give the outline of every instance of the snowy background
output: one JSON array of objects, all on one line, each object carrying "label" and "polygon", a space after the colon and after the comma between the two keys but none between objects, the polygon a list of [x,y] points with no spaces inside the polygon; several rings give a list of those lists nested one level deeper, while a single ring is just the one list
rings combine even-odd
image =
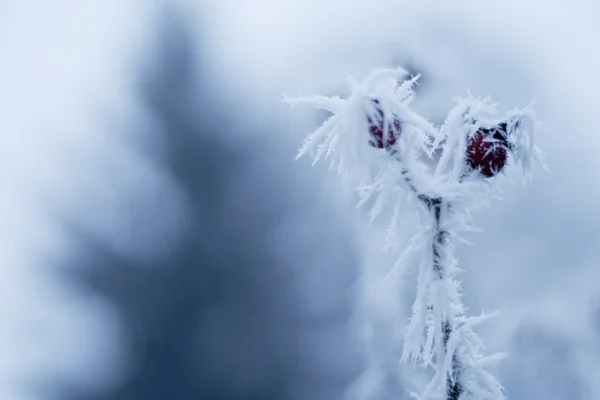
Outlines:
[{"label": "snowy background", "polygon": [[[472,314],[487,308],[507,311],[480,331],[489,348],[512,353],[497,372],[511,399],[600,399],[600,257],[595,247],[600,180],[595,179],[600,143],[594,129],[597,116],[600,59],[594,50],[600,31],[594,18],[600,7],[591,1],[420,2],[402,1],[230,0],[162,3],[138,0],[91,2],[70,1],[0,0],[0,111],[2,195],[0,199],[0,399],[338,399],[366,365],[364,350],[352,334],[354,308],[360,291],[359,266],[389,262],[377,249],[379,226],[366,227],[365,218],[353,208],[354,200],[324,168],[292,160],[303,136],[317,126],[324,114],[289,108],[279,101],[283,95],[346,94],[348,74],[361,78],[373,67],[401,65],[423,76],[415,107],[434,122],[442,122],[456,95],[491,95],[503,111],[537,100],[538,115],[548,130],[538,137],[552,172],[538,169],[529,187],[503,180],[504,198],[475,217],[483,232],[468,237],[476,245],[459,247],[465,292]],[[402,368],[401,384],[386,387],[388,397],[402,399],[413,378]],[[391,312],[400,323],[410,309],[410,294]],[[397,366],[383,339],[373,353],[386,354],[391,369]],[[392,301],[374,297],[373,303]]]}]

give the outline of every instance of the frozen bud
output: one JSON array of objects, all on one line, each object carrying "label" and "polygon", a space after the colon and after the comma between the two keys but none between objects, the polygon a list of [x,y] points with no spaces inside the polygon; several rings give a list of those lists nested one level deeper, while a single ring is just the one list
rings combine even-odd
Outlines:
[{"label": "frozen bud", "polygon": [[402,123],[396,118],[394,118],[392,123],[388,125],[387,134],[384,134],[385,115],[381,108],[377,106],[379,104],[379,100],[375,99],[371,101],[376,105],[375,108],[377,112],[375,116],[375,121],[370,115],[367,119],[369,126],[370,139],[368,144],[375,148],[381,149],[388,148],[396,143],[402,131]]},{"label": "frozen bud", "polygon": [[507,123],[501,123],[490,129],[481,128],[474,134],[467,138],[466,162],[470,168],[478,170],[480,174],[488,178],[493,177],[504,168],[507,160],[508,152],[510,146],[507,135]]}]

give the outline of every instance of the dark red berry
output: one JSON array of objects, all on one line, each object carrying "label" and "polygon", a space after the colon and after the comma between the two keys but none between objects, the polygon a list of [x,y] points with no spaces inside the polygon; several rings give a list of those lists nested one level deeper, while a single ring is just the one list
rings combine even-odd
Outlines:
[{"label": "dark red berry", "polygon": [[[367,121],[369,122],[369,132],[371,136],[371,139],[368,144],[377,149],[384,149],[394,145],[398,140],[398,138],[402,132],[402,125],[398,119],[394,118],[393,122],[388,128],[387,135],[383,136],[383,127],[385,119],[385,116],[381,108],[376,106],[377,114],[375,122],[371,117],[367,117]],[[371,101],[375,104],[379,104],[379,100],[375,99]]]},{"label": "dark red berry", "polygon": [[466,160],[468,165],[473,169],[479,169],[480,174],[488,178],[493,176],[504,168],[507,160],[509,145],[506,134],[506,123],[502,123],[491,129],[486,129],[482,128],[467,139],[467,151]]}]

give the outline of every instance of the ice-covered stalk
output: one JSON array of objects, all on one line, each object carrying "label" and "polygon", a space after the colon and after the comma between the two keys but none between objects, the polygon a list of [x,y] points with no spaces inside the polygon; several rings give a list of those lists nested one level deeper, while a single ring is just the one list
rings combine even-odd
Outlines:
[{"label": "ice-covered stalk", "polygon": [[[447,309],[445,305],[452,304],[443,293],[436,298],[430,298],[426,310],[431,313],[435,307],[439,308],[441,317],[438,322],[440,330],[443,346],[443,358],[450,358],[450,369],[447,373],[446,382],[446,400],[458,400],[462,390],[460,379],[460,364],[455,354],[448,354],[448,342],[452,334],[454,321],[462,316],[463,305],[461,304],[458,291],[459,283],[453,280],[453,275],[448,275],[447,261],[451,262],[450,235],[443,227],[442,218],[452,212],[452,207],[441,197],[431,197],[419,191],[411,180],[409,172],[406,168],[403,172],[406,185],[427,210],[430,218],[431,234],[431,268],[433,280],[441,287],[452,288],[456,289],[452,296],[457,303],[454,308],[459,314],[453,315],[453,309]],[[387,152],[399,161],[398,152],[391,146],[385,146]],[[438,353],[438,358],[442,359],[442,353]]]},{"label": "ice-covered stalk", "polygon": [[[447,279],[444,264],[444,259],[443,254],[447,252],[447,248],[449,241],[448,233],[441,226],[442,207],[445,205],[442,198],[433,198],[425,201],[434,221],[434,238],[432,241],[432,250],[433,270],[435,279],[442,282]],[[452,333],[454,316],[446,312],[441,321],[445,357],[452,357],[450,375],[446,379],[446,394],[447,400],[457,400],[461,394],[462,388],[460,382],[460,367],[454,354],[448,354],[448,341]]]},{"label": "ice-covered stalk", "polygon": [[[449,365],[449,370],[440,376],[446,375],[445,382],[446,400],[458,400],[462,390],[462,386],[460,382],[460,364],[456,355],[448,351],[448,342],[454,329],[454,324],[456,320],[463,316],[462,311],[464,307],[460,302],[458,290],[460,284],[455,281],[453,275],[449,273],[447,263],[451,262],[450,235],[443,227],[442,218],[452,212],[452,207],[440,197],[432,197],[421,193],[407,180],[407,184],[416,195],[426,209],[431,220],[431,266],[432,278],[431,283],[433,287],[446,288],[438,291],[437,295],[424,296],[427,300],[427,312],[434,314],[434,308],[439,317],[432,316],[433,323],[438,325],[439,332],[436,336],[434,326],[430,327],[433,333],[431,343],[439,342],[443,343],[443,350],[437,352],[438,365]],[[454,293],[448,293],[454,287]],[[420,355],[423,348],[418,349]],[[446,307],[453,304],[455,307]],[[437,372],[443,372],[443,368]],[[447,358],[450,362],[446,363]]]}]

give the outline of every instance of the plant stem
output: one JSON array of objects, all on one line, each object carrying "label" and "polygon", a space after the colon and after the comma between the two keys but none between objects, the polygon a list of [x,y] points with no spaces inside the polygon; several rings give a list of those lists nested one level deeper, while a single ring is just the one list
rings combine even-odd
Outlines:
[{"label": "plant stem", "polygon": [[[442,207],[444,203],[441,198],[421,198],[432,213],[434,218],[435,226],[434,239],[432,247],[433,257],[433,268],[436,279],[441,280],[447,279],[442,256],[444,248],[449,242],[448,233],[441,228],[441,221]],[[459,380],[459,365],[453,353],[452,358],[452,378],[447,376],[446,393],[447,400],[457,400],[461,394],[462,390]],[[447,314],[445,318],[442,322],[442,326],[444,350],[447,357],[447,343],[452,332],[452,326],[451,315]]]},{"label": "plant stem", "polygon": [[[433,269],[436,279],[442,281],[447,279],[442,256],[444,249],[449,243],[449,237],[448,232],[442,229],[441,225],[442,211],[442,207],[446,204],[441,197],[431,197],[422,193],[416,188],[407,169],[403,169],[402,174],[409,189],[415,193],[418,199],[422,201],[431,212],[435,223],[434,238],[432,247],[433,257]],[[452,356],[452,377],[447,377],[446,388],[446,400],[458,400],[459,397],[463,390],[459,382],[459,364],[454,354]],[[442,327],[444,350],[447,357],[447,344],[452,332],[452,316],[447,314],[445,318],[442,322]],[[397,155],[398,151],[387,145],[386,149],[390,155],[394,157],[401,162]],[[451,207],[446,207],[447,212],[451,211]]]}]

